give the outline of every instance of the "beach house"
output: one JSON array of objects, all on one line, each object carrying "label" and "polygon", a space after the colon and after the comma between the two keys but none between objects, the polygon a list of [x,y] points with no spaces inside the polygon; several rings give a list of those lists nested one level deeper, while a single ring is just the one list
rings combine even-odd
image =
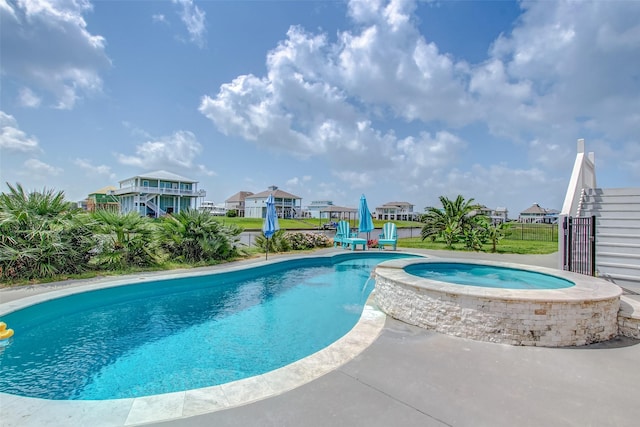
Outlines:
[{"label": "beach house", "polygon": [[377,207],[376,206],[374,215],[377,220],[398,220],[409,221],[416,220],[419,216],[418,212],[414,212],[414,205],[407,202],[389,202]]},{"label": "beach house", "polygon": [[270,194],[273,194],[277,214],[279,218],[300,218],[302,215],[302,198],[282,190],[275,186],[271,186],[266,190],[246,197],[244,206],[245,208],[245,216],[249,218],[264,218],[266,214],[266,200]]},{"label": "beach house", "polygon": [[119,187],[111,193],[118,197],[120,202],[120,213],[137,212],[141,215],[153,217],[158,217],[188,209],[198,209],[198,199],[202,200],[206,195],[206,191],[198,188],[198,181],[193,180],[164,170],[145,173],[120,181]]}]

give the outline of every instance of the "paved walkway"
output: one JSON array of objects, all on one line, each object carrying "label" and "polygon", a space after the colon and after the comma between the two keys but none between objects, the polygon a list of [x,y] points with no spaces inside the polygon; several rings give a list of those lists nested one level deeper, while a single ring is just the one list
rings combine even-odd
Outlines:
[{"label": "paved walkway", "polygon": [[492,426],[581,426],[637,426],[640,420],[640,342],[627,339],[616,339],[606,343],[577,348],[559,349],[511,346],[473,341],[434,333],[388,319],[381,335],[370,347],[350,362],[318,379],[286,393],[241,407],[159,424],[163,426],[382,426]]},{"label": "paved walkway", "polygon": [[[474,341],[431,332],[388,318],[381,334],[375,342],[353,360],[320,378],[283,394],[237,408],[159,424],[163,426],[386,426],[520,426],[640,426],[640,341],[624,338],[618,338],[605,343],[573,348],[518,347]],[[488,259],[557,268],[557,254],[536,256],[502,255],[435,251],[418,252],[445,257]]]},{"label": "paved walkway", "polygon": [[[552,348],[520,347],[480,342],[443,335],[413,327],[388,318],[380,335],[371,345],[348,362],[312,381],[286,392],[239,407],[156,424],[163,426],[493,426],[636,426],[640,421],[640,341],[620,337],[605,343],[575,348]],[[557,268],[556,255],[529,256],[482,254],[435,251],[414,251],[439,257],[480,258]],[[5,290],[0,293],[0,299],[21,292],[40,292],[43,288],[36,290]]]}]

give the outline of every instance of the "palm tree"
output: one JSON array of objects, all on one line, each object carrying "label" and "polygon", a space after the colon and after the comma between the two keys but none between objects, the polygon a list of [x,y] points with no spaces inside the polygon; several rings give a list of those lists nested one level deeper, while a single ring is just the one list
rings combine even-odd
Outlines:
[{"label": "palm tree", "polygon": [[74,204],[65,200],[64,192],[44,189],[40,191],[26,192],[20,184],[13,186],[7,183],[9,192],[0,194],[0,277],[8,279],[24,279],[45,278],[60,274],[76,273],[86,269],[90,250],[94,243],[85,218]]},{"label": "palm tree", "polygon": [[150,219],[140,215],[136,212],[131,212],[124,214],[107,210],[99,210],[91,214],[95,221],[93,230],[99,238],[100,242],[91,263],[107,268],[120,269],[132,266],[142,267],[154,265],[163,261],[163,254],[154,236],[155,229],[154,225]]},{"label": "palm tree", "polygon": [[238,243],[242,229],[234,225],[226,227],[213,218],[210,213],[196,210],[183,210],[178,213],[163,218],[160,224],[159,233],[163,248],[170,254],[172,258],[184,262],[194,263],[228,259],[239,254]]},{"label": "palm tree", "polygon": [[430,237],[433,241],[437,238],[442,238],[447,246],[452,249],[454,243],[458,242],[463,236],[465,232],[475,227],[478,224],[475,212],[479,210],[480,206],[473,203],[474,199],[465,200],[461,194],[453,201],[444,196],[440,196],[440,201],[443,207],[442,209],[432,207],[428,208],[427,212],[423,217],[424,226],[421,231],[422,241]]},{"label": "palm tree", "polygon": [[292,246],[287,238],[287,233],[285,229],[281,229],[276,231],[271,238],[267,239],[264,233],[260,234],[255,237],[255,245],[262,250],[269,253],[287,252],[291,250]]}]

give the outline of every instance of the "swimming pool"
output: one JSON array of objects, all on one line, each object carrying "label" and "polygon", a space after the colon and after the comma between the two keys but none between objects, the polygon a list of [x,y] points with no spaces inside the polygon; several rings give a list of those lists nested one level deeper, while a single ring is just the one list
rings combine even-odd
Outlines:
[{"label": "swimming pool", "polygon": [[511,289],[529,289],[533,290],[569,288],[576,285],[572,281],[556,276],[523,269],[509,268],[483,264],[439,262],[411,264],[405,268],[405,272],[419,277],[462,285],[492,288]]},{"label": "swimming pool", "polygon": [[92,400],[136,397],[211,386],[261,374],[294,362],[327,346],[348,332],[358,320],[374,283],[368,280],[372,267],[384,260],[412,256],[407,254],[370,252],[293,260],[225,273],[149,282],[80,293],[24,308],[2,317],[15,331],[16,335],[0,356],[3,374],[0,378],[0,392],[50,399]]}]

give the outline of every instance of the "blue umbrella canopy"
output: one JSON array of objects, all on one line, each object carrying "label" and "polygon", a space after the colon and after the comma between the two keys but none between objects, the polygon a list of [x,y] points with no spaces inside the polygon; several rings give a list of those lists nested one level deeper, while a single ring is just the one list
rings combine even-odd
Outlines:
[{"label": "blue umbrella canopy", "polygon": [[364,232],[368,233],[374,229],[374,225],[371,216],[367,203],[366,198],[363,193],[360,199],[360,202],[358,212],[359,217],[358,232]]},{"label": "blue umbrella canopy", "polygon": [[263,225],[262,230],[264,234],[267,239],[273,236],[277,230],[279,230],[279,226],[277,214],[276,212],[274,199],[272,194],[270,194],[266,201],[266,214]]}]

